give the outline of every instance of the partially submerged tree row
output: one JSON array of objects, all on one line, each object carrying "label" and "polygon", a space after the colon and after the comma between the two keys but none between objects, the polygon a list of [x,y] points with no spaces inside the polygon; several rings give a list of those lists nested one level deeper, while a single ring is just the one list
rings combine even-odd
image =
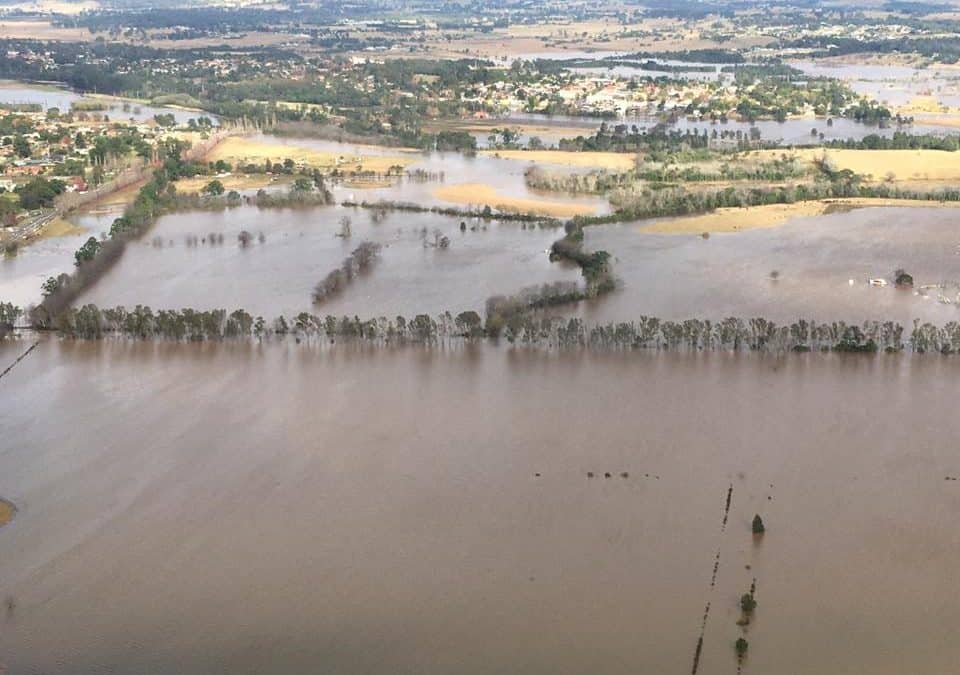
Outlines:
[{"label": "partially submerged tree row", "polygon": [[355,248],[344,260],[340,266],[329,273],[315,287],[312,295],[314,304],[320,304],[330,297],[340,292],[355,279],[357,275],[368,271],[379,258],[381,246],[375,242],[365,241]]},{"label": "partially submerged tree row", "polygon": [[[763,318],[692,319],[676,321],[644,316],[637,321],[589,325],[579,318],[549,317],[542,311],[528,311],[535,304],[546,310],[563,291],[575,293],[573,286],[559,284],[546,291],[537,288],[527,294],[518,311],[494,323],[489,313],[485,324],[478,312],[443,313],[435,317],[424,314],[407,317],[361,319],[347,316],[319,315],[303,312],[291,318],[281,316],[269,322],[242,309],[228,313],[224,310],[157,310],[139,304],[131,310],[121,307],[101,309],[92,304],[66,309],[58,315],[53,325],[35,326],[31,329],[55,330],[65,337],[96,340],[110,335],[139,339],[163,339],[193,341],[265,337],[290,334],[306,338],[353,339],[377,343],[411,342],[436,343],[457,339],[486,339],[556,349],[579,348],[625,350],[642,349],[782,353],[790,352],[893,353],[898,352],[960,354],[960,322],[950,322],[942,326],[916,321],[907,336],[903,324],[890,321],[868,321],[861,324],[802,320],[781,325]],[[22,314],[19,307],[0,302],[0,335],[14,333],[13,327]],[[487,307],[503,314],[503,305],[493,301]]]},{"label": "partially submerged tree row", "polygon": [[563,225],[562,221],[556,218],[529,213],[518,213],[499,211],[494,211],[489,205],[480,210],[472,209],[460,209],[452,207],[424,206],[416,203],[385,200],[379,200],[374,202],[345,200],[340,203],[345,207],[371,209],[382,212],[395,211],[422,213],[433,213],[441,215],[465,218],[475,218],[508,222],[538,223],[544,226],[559,227]]}]

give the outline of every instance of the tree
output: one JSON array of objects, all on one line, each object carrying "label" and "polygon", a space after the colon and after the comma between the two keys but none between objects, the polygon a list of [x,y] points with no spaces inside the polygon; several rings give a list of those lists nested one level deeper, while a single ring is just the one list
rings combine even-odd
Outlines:
[{"label": "tree", "polygon": [[763,534],[765,531],[765,526],[762,519],[758,513],[754,518],[752,522],[752,532],[755,534]]},{"label": "tree", "polygon": [[203,193],[213,196],[219,196],[224,194],[225,190],[223,183],[216,179],[209,182],[203,189]]},{"label": "tree", "polygon": [[913,286],[914,282],[912,275],[908,274],[903,268],[899,268],[894,272],[895,282],[896,286]]},{"label": "tree", "polygon": [[469,337],[476,337],[482,335],[482,320],[477,312],[471,310],[462,312],[455,317],[455,326],[462,335]]},{"label": "tree", "polygon": [[58,179],[48,180],[39,176],[24,185],[16,188],[15,192],[19,195],[21,207],[29,211],[53,205],[54,198],[65,190],[66,184]]},{"label": "tree", "polygon": [[101,247],[100,243],[96,238],[91,236],[75,253],[75,265],[78,266],[93,259],[99,251]]},{"label": "tree", "polygon": [[741,609],[745,615],[751,615],[756,608],[757,604],[752,594],[748,593],[742,595],[740,602]]},{"label": "tree", "polygon": [[301,176],[294,181],[293,190],[297,192],[309,192],[313,190],[314,182],[311,178]]},{"label": "tree", "polygon": [[749,646],[747,640],[741,637],[742,638],[738,638],[735,644],[735,649],[738,659],[742,659],[747,653]]},{"label": "tree", "polygon": [[13,145],[14,152],[21,158],[28,158],[31,154],[31,146],[28,140],[21,135],[18,135],[14,138]]}]

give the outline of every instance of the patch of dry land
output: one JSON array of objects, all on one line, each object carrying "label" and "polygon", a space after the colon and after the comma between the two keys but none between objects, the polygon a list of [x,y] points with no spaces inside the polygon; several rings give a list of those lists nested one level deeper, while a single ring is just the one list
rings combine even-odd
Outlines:
[{"label": "patch of dry land", "polygon": [[934,114],[949,113],[949,106],[945,106],[934,96],[927,95],[925,96],[915,96],[906,104],[899,107],[898,112],[903,115]]},{"label": "patch of dry land", "polygon": [[181,179],[176,182],[176,189],[183,193],[198,193],[213,180],[219,180],[227,191],[234,190],[238,191],[263,188],[268,186],[289,183],[290,179],[264,174],[233,174],[226,176],[217,177],[211,176],[199,176],[187,179]]},{"label": "patch of dry land", "polygon": [[16,509],[13,504],[0,498],[0,527],[1,527],[8,523],[13,517],[16,511]]},{"label": "patch of dry land", "polygon": [[434,191],[434,196],[439,200],[465,205],[478,207],[489,206],[494,209],[505,212],[542,215],[556,217],[571,217],[579,215],[589,215],[595,213],[595,208],[588,204],[519,198],[500,194],[489,185],[478,183],[464,183],[464,184],[441,186]]},{"label": "patch of dry land", "polygon": [[41,233],[41,238],[53,238],[81,234],[85,232],[85,229],[60,217],[56,217],[47,224],[43,229]]},{"label": "patch of dry land", "polygon": [[936,150],[865,150],[808,148],[794,151],[772,150],[759,151],[748,155],[772,159],[786,154],[795,156],[802,161],[811,163],[825,156],[834,168],[839,170],[848,169],[858,174],[865,175],[875,181],[890,181],[899,183],[960,181],[960,152],[951,152]]},{"label": "patch of dry land", "polygon": [[631,153],[559,151],[553,150],[538,151],[518,150],[490,150],[480,152],[484,155],[519,161],[528,161],[534,163],[576,168],[601,169],[612,171],[627,171],[634,168],[636,160],[636,155]]},{"label": "patch of dry land", "polygon": [[706,214],[664,219],[641,225],[637,228],[642,232],[672,234],[728,233],[775,227],[795,218],[818,216],[836,211],[875,207],[958,207],[960,203],[914,200],[847,198],[745,207],[721,208]]},{"label": "patch of dry land", "polygon": [[[540,53],[586,52],[635,51],[667,52],[690,49],[709,48],[725,48],[734,49],[765,45],[771,41],[769,37],[732,30],[732,24],[714,17],[701,21],[685,21],[661,18],[645,19],[638,23],[625,25],[614,19],[600,19],[559,23],[541,22],[534,24],[519,24],[487,33],[457,34],[457,40],[449,41],[450,34],[442,31],[426,44],[426,49],[436,55],[469,54],[483,55],[493,59],[505,60],[512,55],[531,56]],[[706,37],[705,33],[715,29],[719,22],[737,36],[721,44]]]},{"label": "patch of dry land", "polygon": [[224,160],[233,163],[262,163],[267,160],[274,162],[282,162],[289,158],[298,164],[328,170],[338,169],[343,173],[366,172],[385,173],[394,167],[404,168],[413,162],[414,158],[408,155],[358,154],[340,154],[278,143],[269,143],[243,137],[228,137],[218,144],[207,157],[208,161]]},{"label": "patch of dry land", "polygon": [[0,24],[0,36],[7,39],[22,39],[55,40],[74,42],[92,41],[94,37],[86,28],[67,28],[53,26],[50,21],[27,20],[2,20]]}]

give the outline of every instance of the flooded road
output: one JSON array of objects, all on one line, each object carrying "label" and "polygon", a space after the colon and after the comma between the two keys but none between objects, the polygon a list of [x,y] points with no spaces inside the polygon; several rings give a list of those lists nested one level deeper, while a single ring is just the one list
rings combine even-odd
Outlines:
[{"label": "flooded road", "polygon": [[[0,616],[0,662],[12,673],[390,672],[690,673],[706,604],[710,602],[698,672],[704,675],[736,672],[737,600],[756,578],[758,607],[745,635],[751,643],[745,673],[949,673],[960,656],[956,516],[960,503],[956,444],[960,420],[949,408],[960,392],[960,360],[940,357],[801,355],[778,359],[745,354],[551,354],[486,346],[445,350],[320,348],[306,344],[71,343],[47,340],[1,381],[0,494],[19,506],[17,518],[0,530],[0,596],[14,598],[15,609]],[[0,358],[9,363],[25,343],[0,342]],[[762,541],[749,534],[755,512],[768,524]],[[726,496],[731,488],[729,519],[722,527]]]}]

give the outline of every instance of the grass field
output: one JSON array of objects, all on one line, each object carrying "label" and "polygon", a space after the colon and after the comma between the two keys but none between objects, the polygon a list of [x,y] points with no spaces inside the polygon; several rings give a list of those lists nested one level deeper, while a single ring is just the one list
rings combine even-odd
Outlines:
[{"label": "grass field", "polygon": [[[823,149],[809,148],[787,152],[797,156],[800,160],[812,163],[815,159],[826,156],[836,169],[848,169],[858,174],[865,175],[875,181],[891,180],[895,182],[950,182],[960,181],[960,152],[949,152],[934,150],[869,150]],[[754,153],[750,153],[749,157],[763,157],[769,159],[783,155],[785,150],[765,150]]]},{"label": "grass field", "polygon": [[267,143],[243,137],[229,137],[217,145],[206,159],[210,161],[223,160],[233,163],[262,163],[268,159],[272,162],[282,162],[288,158],[297,163],[326,170],[338,169],[347,173],[365,171],[385,173],[393,166],[405,167],[414,161],[414,157],[401,155],[378,155],[372,154],[344,155],[277,143]]},{"label": "grass field", "polygon": [[728,233],[775,227],[795,218],[823,215],[837,209],[850,209],[876,207],[957,207],[960,203],[917,200],[905,200],[850,198],[800,202],[740,208],[721,208],[709,213],[687,217],[669,218],[642,225],[638,229],[643,232],[673,234]]},{"label": "grass field", "polygon": [[482,151],[481,154],[519,161],[527,161],[537,164],[547,164],[572,168],[603,169],[611,171],[627,171],[634,168],[636,156],[630,153],[554,151],[550,150],[540,151],[513,150],[509,151],[491,151]]},{"label": "grass field", "polygon": [[[263,188],[272,185],[291,182],[282,178],[264,174],[254,174],[248,175],[240,174],[217,178],[223,185],[226,190],[246,190]],[[192,178],[181,179],[176,182],[176,187],[179,192],[188,193],[198,193],[210,182],[215,179],[211,176],[200,176]]]},{"label": "grass field", "polygon": [[502,195],[489,185],[478,183],[466,183],[439,187],[433,192],[436,198],[448,202],[479,207],[488,205],[495,209],[506,212],[534,214],[558,217],[570,217],[578,215],[589,215],[595,213],[595,208],[586,204],[520,198]]},{"label": "grass field", "polygon": [[0,528],[11,520],[15,512],[13,505],[0,498]]},{"label": "grass field", "polygon": [[57,217],[50,221],[41,231],[40,236],[44,238],[51,238],[81,234],[87,230],[60,217]]}]

